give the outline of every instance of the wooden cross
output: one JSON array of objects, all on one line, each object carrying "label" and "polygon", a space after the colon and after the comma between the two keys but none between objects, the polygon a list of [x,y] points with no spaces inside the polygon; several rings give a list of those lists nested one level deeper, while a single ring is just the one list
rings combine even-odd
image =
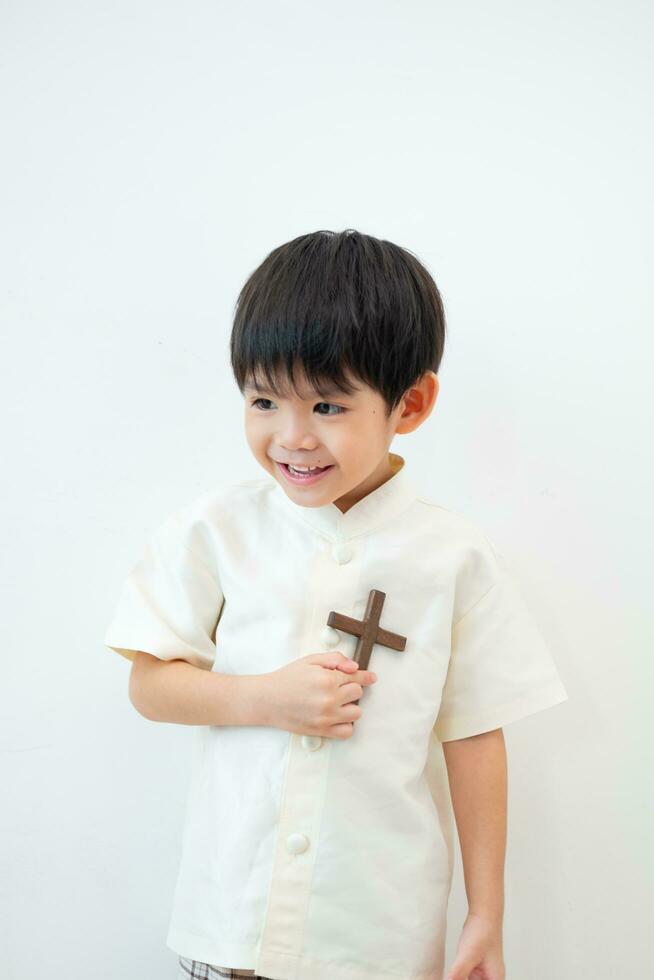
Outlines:
[{"label": "wooden cross", "polygon": [[[358,637],[353,659],[358,663],[360,669],[368,669],[373,644],[377,643],[398,651],[404,651],[407,638],[398,634],[380,628],[379,624],[382,608],[387,594],[374,589],[370,591],[363,620],[358,620],[330,610],[327,619],[327,625]],[[358,700],[350,703],[358,704]]]}]

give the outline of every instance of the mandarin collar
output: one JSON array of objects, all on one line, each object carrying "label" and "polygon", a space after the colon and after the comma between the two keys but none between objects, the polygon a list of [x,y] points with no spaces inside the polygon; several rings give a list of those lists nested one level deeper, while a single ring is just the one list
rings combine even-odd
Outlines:
[{"label": "mandarin collar", "polygon": [[397,516],[417,498],[417,490],[408,474],[404,458],[398,454],[389,453],[389,463],[394,473],[388,480],[357,502],[343,514],[334,502],[316,507],[302,507],[291,500],[276,480],[274,489],[275,499],[280,507],[289,515],[302,521],[333,540],[343,541],[365,533]]}]

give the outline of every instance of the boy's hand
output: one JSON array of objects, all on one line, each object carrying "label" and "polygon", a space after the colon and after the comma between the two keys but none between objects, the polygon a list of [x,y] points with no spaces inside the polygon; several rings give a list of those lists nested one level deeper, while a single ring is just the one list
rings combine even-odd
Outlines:
[{"label": "boy's hand", "polygon": [[374,683],[377,679],[373,671],[359,669],[357,664],[338,651],[310,654],[266,675],[267,693],[270,706],[269,725],[299,734],[317,735],[340,739],[350,738],[353,732],[353,724],[362,714],[361,706],[349,703],[361,698],[363,687]]},{"label": "boy's hand", "polygon": [[505,980],[505,969],[502,946],[502,926],[492,919],[469,913],[465,921],[459,941],[454,963],[444,975],[447,980]]}]

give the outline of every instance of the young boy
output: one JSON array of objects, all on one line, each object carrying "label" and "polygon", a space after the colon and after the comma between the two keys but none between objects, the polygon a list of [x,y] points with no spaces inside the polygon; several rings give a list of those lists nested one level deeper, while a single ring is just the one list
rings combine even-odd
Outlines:
[{"label": "young boy", "polygon": [[[441,296],[431,276],[410,251],[349,229],[303,235],[274,250],[248,279],[239,296],[231,338],[231,365],[245,404],[245,439],[266,477],[223,485],[189,502],[157,527],[126,581],[104,643],[133,661],[128,692],[136,709],[150,720],[195,725],[196,738],[180,863],[167,945],[179,954],[180,977],[254,976],[274,980],[403,980],[503,980],[502,919],[507,780],[503,725],[568,699],[560,677],[502,554],[474,522],[415,491],[404,458],[389,450],[394,436],[414,431],[429,417],[437,398],[446,326]],[[444,974],[446,917],[453,865],[453,813],[460,842],[469,908],[454,961]]]}]

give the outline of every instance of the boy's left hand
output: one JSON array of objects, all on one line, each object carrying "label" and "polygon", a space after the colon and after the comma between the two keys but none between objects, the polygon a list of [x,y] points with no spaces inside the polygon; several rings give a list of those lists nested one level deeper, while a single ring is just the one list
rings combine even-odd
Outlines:
[{"label": "boy's left hand", "polygon": [[449,970],[444,973],[445,980],[505,980],[505,969],[502,945],[502,929],[501,924],[469,912],[466,918],[459,941],[455,959]]}]

